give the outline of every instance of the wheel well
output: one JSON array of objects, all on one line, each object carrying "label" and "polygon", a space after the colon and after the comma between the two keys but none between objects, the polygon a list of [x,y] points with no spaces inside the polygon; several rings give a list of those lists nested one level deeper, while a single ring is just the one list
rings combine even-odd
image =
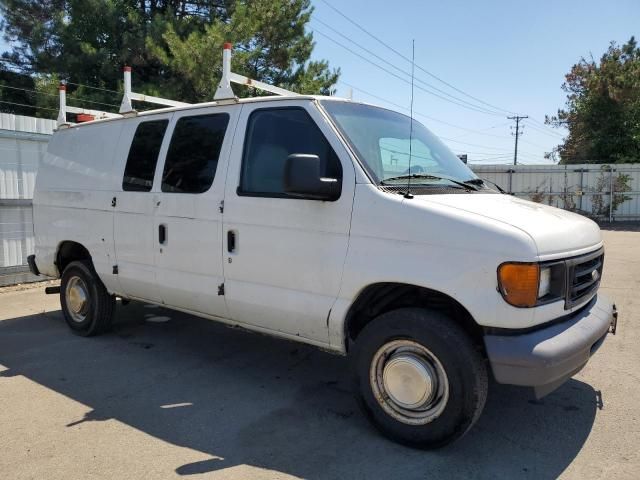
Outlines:
[{"label": "wheel well", "polygon": [[82,244],[72,241],[65,241],[60,244],[56,258],[56,265],[61,276],[68,264],[73,261],[82,260],[87,260],[91,261],[91,256],[88,250]]},{"label": "wheel well", "polygon": [[474,343],[484,354],[483,330],[475,321],[469,312],[458,302],[449,296],[437,291],[413,285],[394,283],[377,283],[367,287],[360,293],[347,314],[345,324],[345,337],[347,350],[368,323],[381,314],[395,309],[409,307],[423,307],[438,310],[446,314],[466,331]]}]

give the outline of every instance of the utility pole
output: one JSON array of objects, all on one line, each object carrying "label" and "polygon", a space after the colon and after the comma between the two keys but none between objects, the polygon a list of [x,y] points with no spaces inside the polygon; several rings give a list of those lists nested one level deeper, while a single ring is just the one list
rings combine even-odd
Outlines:
[{"label": "utility pole", "polygon": [[528,118],[528,116],[524,116],[514,115],[516,116],[512,116],[506,117],[511,120],[515,120],[516,124],[515,129],[515,133],[511,134],[515,136],[515,142],[514,161],[514,165],[517,165],[518,143],[518,139],[522,132],[519,125],[521,119],[522,120]]}]

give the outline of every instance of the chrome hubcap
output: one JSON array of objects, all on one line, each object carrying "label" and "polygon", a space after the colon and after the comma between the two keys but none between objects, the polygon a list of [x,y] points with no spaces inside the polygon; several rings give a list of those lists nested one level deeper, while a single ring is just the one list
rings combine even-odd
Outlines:
[{"label": "chrome hubcap", "polygon": [[66,303],[68,311],[73,320],[77,322],[81,322],[85,320],[89,309],[89,295],[87,287],[84,281],[80,277],[74,276],[68,281],[65,292]]},{"label": "chrome hubcap", "polygon": [[370,380],[373,393],[383,409],[390,415],[401,422],[412,425],[426,424],[434,420],[443,412],[448,400],[449,392],[448,380],[442,364],[427,348],[416,342],[409,340],[396,340],[383,345],[374,356],[370,371]]}]

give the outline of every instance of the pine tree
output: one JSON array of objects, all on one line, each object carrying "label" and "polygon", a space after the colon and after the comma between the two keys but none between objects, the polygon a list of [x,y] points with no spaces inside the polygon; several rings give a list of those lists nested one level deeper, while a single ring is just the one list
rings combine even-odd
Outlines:
[{"label": "pine tree", "polygon": [[[121,90],[123,65],[132,65],[134,73],[134,90],[151,95],[158,95],[190,102],[211,100],[221,75],[221,55],[223,42],[232,42],[234,46],[233,70],[259,80],[304,93],[329,94],[338,79],[339,71],[330,68],[327,62],[310,60],[314,45],[312,34],[304,29],[313,11],[308,0],[145,0],[0,0],[0,8],[3,18],[1,26],[5,37],[13,46],[12,51],[3,53],[3,57],[38,79],[37,86],[48,93],[55,91],[54,81],[58,78],[70,80],[70,102],[75,97],[114,105],[119,103],[119,95],[109,91],[89,89],[78,91],[76,83],[112,90]],[[249,95],[248,89],[235,89],[240,96]],[[96,104],[89,104],[86,108],[96,108]]]}]

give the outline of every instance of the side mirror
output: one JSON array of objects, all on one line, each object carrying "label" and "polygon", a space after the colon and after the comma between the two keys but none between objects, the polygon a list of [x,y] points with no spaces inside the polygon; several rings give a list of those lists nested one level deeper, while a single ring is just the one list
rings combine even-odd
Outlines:
[{"label": "side mirror", "polygon": [[312,154],[290,154],[286,160],[284,172],[284,186],[285,192],[292,196],[302,198],[329,201],[333,201],[339,198],[341,190],[341,184],[339,180],[335,178],[326,178],[321,175],[321,162],[319,156]]}]

